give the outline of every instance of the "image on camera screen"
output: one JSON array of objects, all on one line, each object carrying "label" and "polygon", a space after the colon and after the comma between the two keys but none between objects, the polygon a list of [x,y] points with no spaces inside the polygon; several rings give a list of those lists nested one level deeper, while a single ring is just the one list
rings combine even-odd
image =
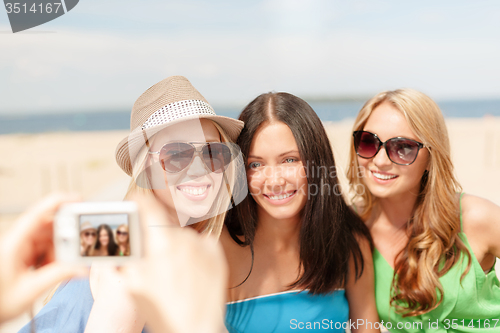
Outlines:
[{"label": "image on camera screen", "polygon": [[82,214],[79,216],[80,234],[80,256],[130,256],[130,247],[129,218],[128,214],[122,213],[118,214]]}]

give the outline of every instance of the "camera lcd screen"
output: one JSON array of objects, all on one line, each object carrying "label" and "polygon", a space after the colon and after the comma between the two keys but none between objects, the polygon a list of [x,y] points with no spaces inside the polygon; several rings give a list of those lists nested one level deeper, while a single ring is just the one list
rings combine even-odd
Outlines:
[{"label": "camera lcd screen", "polygon": [[120,213],[116,214],[83,214],[79,215],[80,236],[80,256],[93,256],[97,257],[110,256],[130,256],[130,243],[129,222],[129,216],[125,213]]}]

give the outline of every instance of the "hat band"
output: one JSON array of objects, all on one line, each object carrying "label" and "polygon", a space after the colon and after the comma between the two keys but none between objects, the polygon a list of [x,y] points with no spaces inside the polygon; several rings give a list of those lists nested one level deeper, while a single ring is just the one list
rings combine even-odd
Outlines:
[{"label": "hat band", "polygon": [[165,124],[181,118],[196,115],[216,115],[214,111],[211,106],[207,103],[203,101],[199,100],[184,100],[168,104],[160,109],[156,111],[146,120],[142,126],[142,130],[150,128],[156,126]]}]

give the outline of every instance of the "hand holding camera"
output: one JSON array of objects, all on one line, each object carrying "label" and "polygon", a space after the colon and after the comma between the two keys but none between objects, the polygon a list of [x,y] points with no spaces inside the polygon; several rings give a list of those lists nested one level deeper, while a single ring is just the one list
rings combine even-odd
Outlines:
[{"label": "hand holding camera", "polygon": [[15,223],[13,227],[0,237],[0,261],[2,265],[0,272],[0,322],[10,319],[20,314],[28,308],[34,300],[41,296],[46,290],[63,280],[79,275],[84,275],[87,271],[85,267],[78,265],[55,262],[55,256],[53,238],[53,226],[54,216],[62,204],[78,200],[75,196],[59,194],[55,194],[42,201],[22,215]]},{"label": "hand holding camera", "polygon": [[[60,194],[49,197],[21,216],[12,229],[5,233],[0,240],[0,259],[2,266],[0,273],[0,323],[20,314],[48,289],[63,280],[88,274],[87,265],[93,261],[108,262],[111,266],[122,265],[121,271],[115,271],[132,296],[141,312],[154,332],[191,332],[195,331],[214,332],[225,331],[223,321],[224,294],[227,269],[222,250],[215,239],[200,236],[194,231],[169,224],[163,208],[154,198],[137,198],[139,205],[143,230],[142,237],[137,206],[134,202],[106,203],[74,203],[76,197]],[[82,238],[92,238],[92,233],[102,224],[107,224],[116,237],[130,236],[130,249],[128,255],[120,255],[120,250],[102,255],[91,255],[82,248]],[[101,245],[106,248],[111,240],[108,231],[102,227]],[[123,221],[127,221],[128,235],[117,234]],[[196,321],[191,320],[193,311],[198,314]],[[96,242],[91,247],[94,251],[98,236],[95,231]],[[143,252],[141,244],[145,247]]]}]

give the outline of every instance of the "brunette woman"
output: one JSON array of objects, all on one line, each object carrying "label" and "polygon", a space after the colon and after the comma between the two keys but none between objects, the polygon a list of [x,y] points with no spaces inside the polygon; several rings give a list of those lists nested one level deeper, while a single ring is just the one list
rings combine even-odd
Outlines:
[{"label": "brunette woman", "polygon": [[378,319],[375,306],[369,231],[338,193],[339,188],[331,146],[321,121],[311,107],[302,99],[287,93],[267,93],[259,96],[244,109],[239,118],[245,125],[237,141],[245,158],[250,196],[226,215],[226,226],[221,237],[229,263],[230,271],[226,326],[229,332],[288,332],[297,329],[326,329],[343,332],[350,320],[360,324],[350,327],[353,332],[377,332]]},{"label": "brunette woman", "polygon": [[90,256],[113,256],[117,254],[118,246],[115,241],[113,236],[113,232],[110,227],[106,224],[100,224],[97,229],[97,239],[96,243],[94,247],[90,252]]}]

